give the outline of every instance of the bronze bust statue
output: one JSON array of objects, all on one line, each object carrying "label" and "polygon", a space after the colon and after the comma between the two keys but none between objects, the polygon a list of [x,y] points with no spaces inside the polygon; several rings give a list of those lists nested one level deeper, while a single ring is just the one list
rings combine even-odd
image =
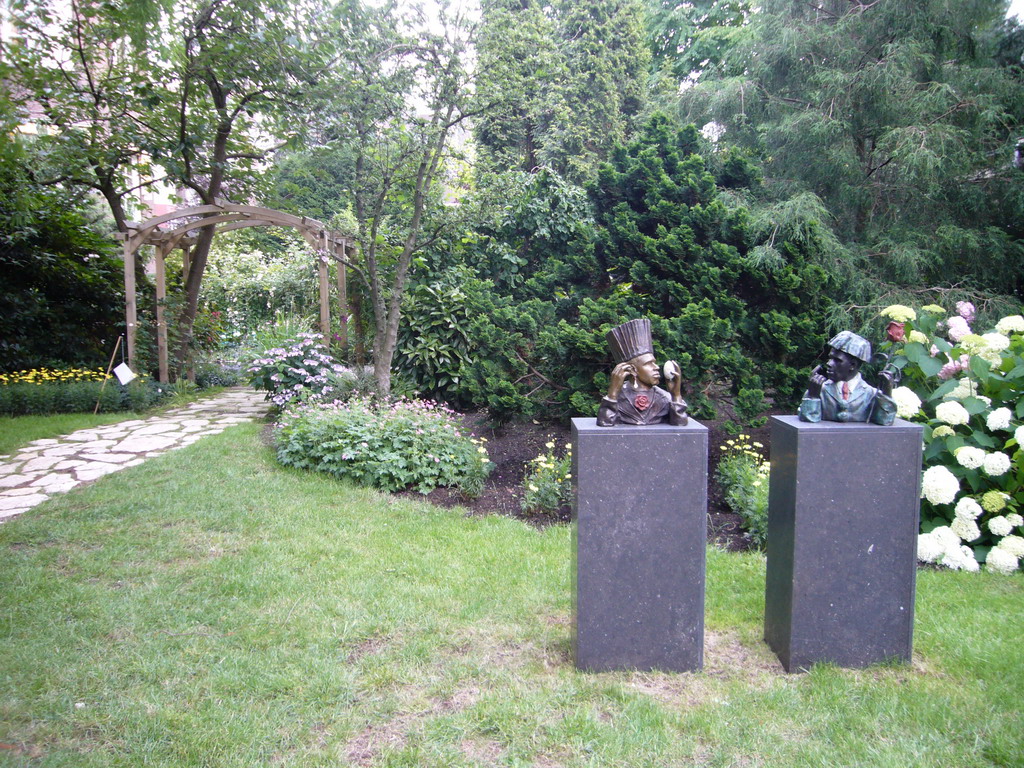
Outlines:
[{"label": "bronze bust statue", "polygon": [[872,359],[871,345],[866,339],[849,331],[842,331],[829,341],[829,357],[826,364],[816,366],[809,377],[808,386],[799,408],[799,419],[808,422],[832,421],[841,422],[867,422],[890,426],[895,421],[896,405],[892,398],[893,376],[885,371],[879,374],[878,387],[871,387],[860,375],[861,366]]},{"label": "bronze bust statue", "polygon": [[612,372],[607,395],[602,399],[597,418],[597,426],[644,425],[668,422],[673,425],[684,425],[688,423],[687,405],[681,394],[681,379],[679,365],[674,361],[666,361],[664,370],[668,391],[657,386],[662,378],[654,355],[650,321],[645,318],[629,321],[614,328],[606,335],[616,364]]}]

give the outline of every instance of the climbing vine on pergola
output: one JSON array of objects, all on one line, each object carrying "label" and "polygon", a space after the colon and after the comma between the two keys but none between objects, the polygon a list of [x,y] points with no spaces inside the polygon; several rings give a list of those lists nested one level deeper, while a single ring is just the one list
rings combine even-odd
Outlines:
[{"label": "climbing vine on pergola", "polygon": [[[126,344],[129,365],[134,368],[136,339],[138,325],[135,272],[135,254],[144,245],[155,246],[156,327],[159,381],[169,381],[167,320],[165,315],[166,285],[165,261],[168,255],[176,248],[182,249],[184,273],[189,271],[189,253],[199,231],[207,227],[215,227],[215,233],[256,226],[276,226],[293,228],[301,235],[315,252],[318,266],[320,305],[320,328],[326,339],[330,334],[329,281],[328,265],[330,259],[338,262],[337,281],[342,343],[346,344],[348,310],[345,261],[349,258],[354,241],[329,229],[319,221],[261,207],[229,204],[190,207],[148,219],[140,224],[128,224],[128,231],[117,235],[124,243],[124,257]],[[162,228],[171,223],[174,228]]]}]

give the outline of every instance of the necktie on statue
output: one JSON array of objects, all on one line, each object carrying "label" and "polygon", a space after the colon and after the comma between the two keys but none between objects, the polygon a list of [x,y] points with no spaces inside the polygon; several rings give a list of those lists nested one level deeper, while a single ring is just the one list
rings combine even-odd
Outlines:
[{"label": "necktie on statue", "polygon": [[848,400],[850,392],[848,383],[844,380],[842,383],[842,396],[844,400]]}]

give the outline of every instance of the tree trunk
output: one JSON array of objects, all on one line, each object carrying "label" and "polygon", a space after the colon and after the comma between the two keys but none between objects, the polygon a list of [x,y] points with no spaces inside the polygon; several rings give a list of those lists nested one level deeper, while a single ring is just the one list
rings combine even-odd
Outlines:
[{"label": "tree trunk", "polygon": [[198,309],[199,290],[215,232],[215,227],[206,227],[201,230],[191,255],[191,263],[185,286],[185,303],[177,322],[178,336],[178,346],[175,353],[175,377],[184,369],[191,346],[194,324]]}]

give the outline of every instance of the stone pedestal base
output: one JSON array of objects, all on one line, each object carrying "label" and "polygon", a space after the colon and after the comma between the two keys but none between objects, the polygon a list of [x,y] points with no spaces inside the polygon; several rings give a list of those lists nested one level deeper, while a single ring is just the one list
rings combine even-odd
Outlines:
[{"label": "stone pedestal base", "polygon": [[703,664],[703,629],[707,496],[708,431],[692,420],[684,427],[666,425],[597,427],[594,418],[573,418],[573,481],[575,489],[574,602],[573,650],[576,667],[589,672],[627,669],[681,671],[700,670]]},{"label": "stone pedestal base", "polygon": [[891,659],[907,661],[911,659],[923,427],[898,419],[893,426],[800,422],[796,416],[772,417],[765,623],[765,638],[788,673],[803,670],[816,662],[829,662],[846,667],[859,667]]}]

